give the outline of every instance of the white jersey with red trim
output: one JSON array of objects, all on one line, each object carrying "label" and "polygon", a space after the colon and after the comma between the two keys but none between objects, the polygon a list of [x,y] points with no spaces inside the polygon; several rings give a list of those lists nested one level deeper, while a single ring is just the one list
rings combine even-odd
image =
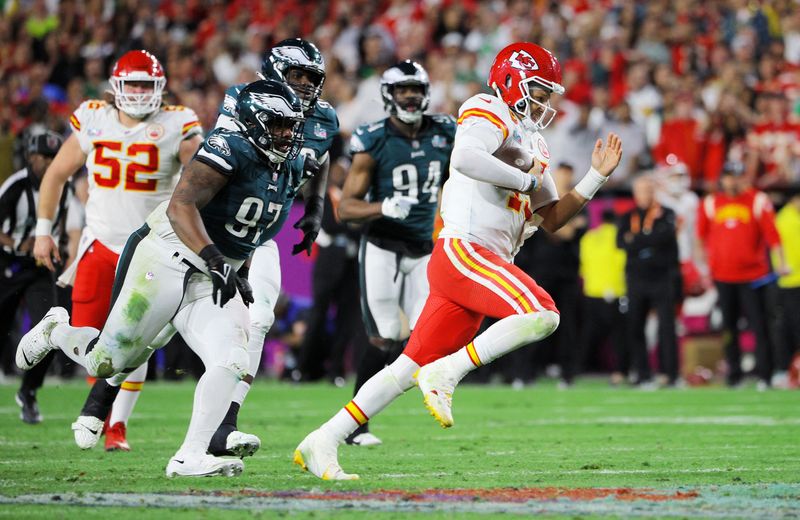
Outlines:
[{"label": "white jersey with red trim", "polygon": [[91,234],[111,250],[120,253],[131,233],[143,225],[146,218],[158,204],[170,197],[176,185],[181,167],[178,148],[183,140],[197,134],[203,134],[200,122],[194,111],[182,106],[165,106],[133,127],[126,127],[120,122],[117,109],[103,101],[92,100],[82,103],[69,119],[82,150],[87,156],[86,164],[89,186],[89,196],[86,208],[86,224]]},{"label": "white jersey with red trim", "polygon": [[558,200],[558,193],[550,173],[550,157],[546,142],[539,132],[527,126],[515,116],[501,99],[491,95],[479,94],[468,99],[460,108],[454,148],[458,146],[459,135],[472,125],[482,125],[493,130],[499,138],[501,145],[493,154],[497,157],[520,157],[520,163],[517,167],[532,163],[532,156],[545,165],[543,187],[532,196],[471,178],[451,166],[450,176],[443,187],[441,213],[445,225],[439,236],[462,239],[480,244],[511,262],[524,241],[536,231],[541,220],[534,212],[547,204]]}]

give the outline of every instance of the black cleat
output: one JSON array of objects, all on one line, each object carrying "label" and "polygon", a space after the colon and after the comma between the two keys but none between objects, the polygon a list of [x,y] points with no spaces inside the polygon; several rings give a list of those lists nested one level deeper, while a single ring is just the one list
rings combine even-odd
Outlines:
[{"label": "black cleat", "polygon": [[21,407],[20,418],[23,422],[30,424],[37,424],[42,421],[42,417],[38,407],[35,391],[29,391],[19,390],[15,397],[15,401]]}]

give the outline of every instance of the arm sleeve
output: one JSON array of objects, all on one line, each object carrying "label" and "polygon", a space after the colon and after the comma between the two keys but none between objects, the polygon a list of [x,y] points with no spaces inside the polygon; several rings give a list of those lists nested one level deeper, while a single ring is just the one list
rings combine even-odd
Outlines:
[{"label": "arm sleeve", "polygon": [[491,126],[479,124],[473,124],[469,126],[462,126],[458,131],[450,161],[451,166],[464,175],[473,179],[509,189],[518,190],[525,190],[530,183],[528,174],[503,162],[491,154],[503,143],[498,134]]}]

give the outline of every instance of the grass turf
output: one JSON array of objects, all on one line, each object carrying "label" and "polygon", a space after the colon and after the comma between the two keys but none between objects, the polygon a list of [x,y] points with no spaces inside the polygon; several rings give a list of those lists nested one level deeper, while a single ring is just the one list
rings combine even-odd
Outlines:
[{"label": "grass turf", "polygon": [[[318,385],[297,386],[263,381],[256,382],[241,413],[240,428],[260,436],[264,445],[254,458],[245,459],[245,472],[240,478],[165,479],[164,466],[181,442],[189,420],[194,384],[147,383],[129,428],[130,453],[81,452],[74,445],[70,427],[89,389],[83,382],[44,388],[38,396],[45,421],[35,427],[21,423],[13,398],[16,387],[0,387],[0,495],[67,492],[179,492],[310,490],[367,491],[382,489],[420,490],[433,488],[564,487],[642,487],[669,489],[708,485],[800,484],[800,393],[779,391],[760,393],[749,387],[739,390],[707,388],[650,392],[610,388],[600,381],[584,381],[567,391],[560,391],[547,382],[518,392],[504,386],[461,386],[454,397],[455,427],[443,431],[425,411],[417,389],[403,396],[375,420],[372,429],[386,444],[375,448],[340,447],[340,461],[345,470],[361,474],[361,481],[330,483],[320,481],[291,464],[293,449],[304,436],[348,401],[352,389]],[[42,506],[19,506],[19,514],[50,509]]]}]

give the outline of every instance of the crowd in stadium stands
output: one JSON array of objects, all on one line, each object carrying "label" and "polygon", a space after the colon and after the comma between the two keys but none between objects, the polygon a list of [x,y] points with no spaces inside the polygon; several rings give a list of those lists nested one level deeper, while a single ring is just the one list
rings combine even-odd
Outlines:
[{"label": "crowd in stadium stands", "polygon": [[[154,53],[166,67],[168,101],[195,109],[206,131],[212,129],[225,88],[235,83],[254,80],[266,48],[287,37],[302,36],[317,44],[327,60],[324,98],[337,109],[344,141],[357,125],[382,117],[379,74],[398,59],[413,58],[425,66],[431,78],[431,111],[455,114],[464,99],[486,89],[485,79],[495,53],[511,41],[531,40],[553,51],[562,64],[566,95],[553,101],[559,117],[544,133],[553,156],[574,178],[565,179],[568,186],[589,169],[589,155],[573,151],[590,149],[596,139],[612,131],[622,137],[625,157],[604,191],[618,197],[592,203],[585,220],[561,237],[538,236],[530,251],[548,239],[562,249],[529,262],[532,270],[559,257],[572,259],[558,265],[570,273],[545,273],[536,279],[550,279],[554,291],[563,289],[575,316],[599,313],[604,319],[588,329],[576,319],[551,340],[559,354],[547,357],[545,347],[523,364],[513,361],[509,379],[524,381],[533,378],[533,364],[557,361],[565,384],[592,359],[592,345],[612,335],[617,361],[604,365],[620,378],[630,364],[644,363],[642,334],[619,334],[621,320],[631,302],[625,286],[625,248],[630,262],[630,242],[611,240],[616,216],[634,208],[629,195],[633,179],[648,173],[660,196],[670,194],[669,178],[676,172],[700,195],[717,190],[724,164],[739,163],[747,183],[766,192],[780,210],[778,224],[787,263],[778,284],[782,297],[776,299],[773,337],[782,336],[779,373],[788,368],[791,352],[800,345],[797,320],[779,318],[797,314],[800,285],[800,220],[796,193],[800,192],[800,8],[795,0],[751,1],[492,0],[337,0],[310,2],[287,0],[0,0],[3,11],[0,23],[0,182],[22,166],[23,133],[48,129],[67,134],[69,114],[85,99],[102,97],[112,62],[127,50],[141,48]],[[709,276],[701,261],[679,252],[672,267],[683,276],[683,291],[702,293]],[[679,222],[696,218],[698,200],[672,208]],[[677,381],[675,353],[661,358],[668,383]],[[584,270],[586,257],[605,258],[610,269],[602,273]],[[619,343],[641,341],[634,354]],[[631,226],[629,213],[620,225]],[[636,314],[644,321],[647,309]]]}]

